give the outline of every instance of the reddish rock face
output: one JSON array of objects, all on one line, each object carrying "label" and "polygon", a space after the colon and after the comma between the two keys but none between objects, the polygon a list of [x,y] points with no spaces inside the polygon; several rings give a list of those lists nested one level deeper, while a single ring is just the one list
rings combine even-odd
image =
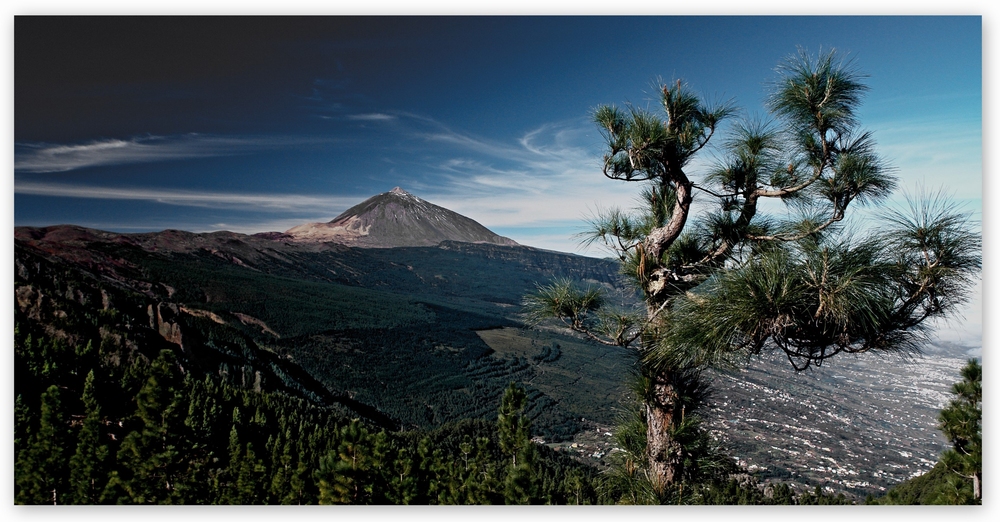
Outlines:
[{"label": "reddish rock face", "polygon": [[485,243],[515,246],[516,242],[496,234],[475,221],[452,211],[428,202],[397,187],[390,191],[372,197],[349,209],[328,223],[311,223],[298,226],[284,232],[294,242],[333,242],[351,246],[374,248],[383,248],[417,246],[434,246],[444,241],[454,241],[472,243]]}]

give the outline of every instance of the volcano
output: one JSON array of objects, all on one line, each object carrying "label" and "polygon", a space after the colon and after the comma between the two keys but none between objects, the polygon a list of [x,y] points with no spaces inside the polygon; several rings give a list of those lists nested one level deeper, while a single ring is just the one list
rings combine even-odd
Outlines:
[{"label": "volcano", "polygon": [[397,186],[390,191],[376,195],[354,206],[327,223],[308,223],[291,228],[283,234],[296,242],[332,242],[354,247],[371,248],[414,247],[435,246],[444,241],[453,241],[469,243],[483,243],[516,246],[516,242],[491,231],[476,221],[417,197]]}]

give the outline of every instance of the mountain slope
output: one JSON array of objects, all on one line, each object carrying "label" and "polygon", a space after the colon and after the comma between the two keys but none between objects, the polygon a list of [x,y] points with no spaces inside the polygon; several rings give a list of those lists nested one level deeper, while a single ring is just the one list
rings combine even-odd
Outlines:
[{"label": "mountain slope", "polygon": [[[558,344],[570,350],[578,341],[558,335],[514,336],[525,348],[516,354],[493,340],[486,343],[478,332],[499,328],[520,328],[519,303],[525,293],[555,277],[614,288],[618,266],[610,261],[519,246],[447,241],[433,247],[353,248],[334,243],[304,242],[227,232],[200,234],[171,230],[158,233],[119,234],[66,225],[40,228],[15,227],[17,305],[27,321],[43,328],[55,319],[48,295],[72,295],[94,315],[112,304],[95,289],[87,299],[75,297],[76,290],[48,288],[54,278],[31,271],[41,257],[64,270],[143,297],[129,314],[142,320],[156,342],[167,342],[214,367],[220,350],[233,354],[227,363],[238,368],[251,359],[282,365],[280,371],[259,370],[266,383],[281,383],[298,390],[309,376],[309,392],[387,425],[431,427],[463,418],[494,418],[497,399],[511,380],[538,384],[531,392],[530,412],[535,428],[548,440],[568,437],[580,430],[580,417],[610,423],[613,419],[612,407],[620,395],[626,365],[606,349],[580,345],[580,357],[566,357],[554,362],[531,362],[543,348]],[[580,379],[565,379],[587,365],[600,365],[601,374]],[[588,394],[600,389],[596,401],[560,400],[564,396]],[[224,348],[212,339],[239,339],[240,347]]]},{"label": "mountain slope", "polygon": [[349,209],[328,223],[310,223],[297,226],[285,232],[285,236],[295,241],[308,242],[334,242],[356,247],[375,248],[434,246],[443,241],[453,241],[473,243],[487,243],[513,246],[518,243],[494,233],[474,220],[428,202],[397,187],[388,192],[376,195]]}]

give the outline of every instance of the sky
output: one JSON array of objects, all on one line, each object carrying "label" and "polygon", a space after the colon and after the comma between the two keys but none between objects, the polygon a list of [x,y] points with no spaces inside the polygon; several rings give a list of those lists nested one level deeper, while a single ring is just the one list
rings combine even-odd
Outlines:
[{"label": "sky", "polygon": [[[69,223],[122,233],[165,230],[260,232],[284,230],[306,222],[328,221],[363,199],[397,187],[469,217],[521,244],[594,256],[606,255],[595,247],[584,249],[574,237],[597,208],[633,207],[639,186],[605,179],[600,172],[602,138],[590,118],[596,106],[610,104],[657,108],[656,84],[680,79],[708,100],[734,100],[744,117],[766,117],[763,103],[779,63],[800,48],[812,54],[834,48],[864,73],[870,90],[859,115],[864,127],[874,132],[881,153],[895,168],[903,191],[944,190],[979,223],[983,215],[983,22],[980,16],[609,16],[368,17],[228,18],[17,17],[14,21],[13,204],[14,226],[41,226]],[[980,342],[982,297],[980,289],[964,318],[945,327],[956,343]],[[690,168],[693,178],[713,158],[710,150]],[[855,221],[870,227],[869,214],[862,212]],[[901,205],[901,190],[886,205]]]}]

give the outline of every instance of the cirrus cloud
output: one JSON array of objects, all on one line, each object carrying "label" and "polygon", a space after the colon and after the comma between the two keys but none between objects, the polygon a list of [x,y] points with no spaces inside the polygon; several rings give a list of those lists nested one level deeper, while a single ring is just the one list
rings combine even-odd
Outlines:
[{"label": "cirrus cloud", "polygon": [[92,199],[146,201],[181,206],[227,209],[239,209],[252,208],[256,211],[293,213],[329,214],[331,210],[338,213],[356,203],[359,198],[344,196],[322,196],[295,194],[261,194],[211,191],[193,191],[153,188],[106,187],[76,184],[25,182],[15,181],[14,194],[56,197]]},{"label": "cirrus cloud", "polygon": [[150,136],[127,139],[108,139],[79,144],[15,143],[15,171],[22,173],[45,173],[66,172],[91,167],[131,164],[246,154],[260,151],[332,142],[333,138],[305,136],[235,137],[192,133],[178,136]]}]

